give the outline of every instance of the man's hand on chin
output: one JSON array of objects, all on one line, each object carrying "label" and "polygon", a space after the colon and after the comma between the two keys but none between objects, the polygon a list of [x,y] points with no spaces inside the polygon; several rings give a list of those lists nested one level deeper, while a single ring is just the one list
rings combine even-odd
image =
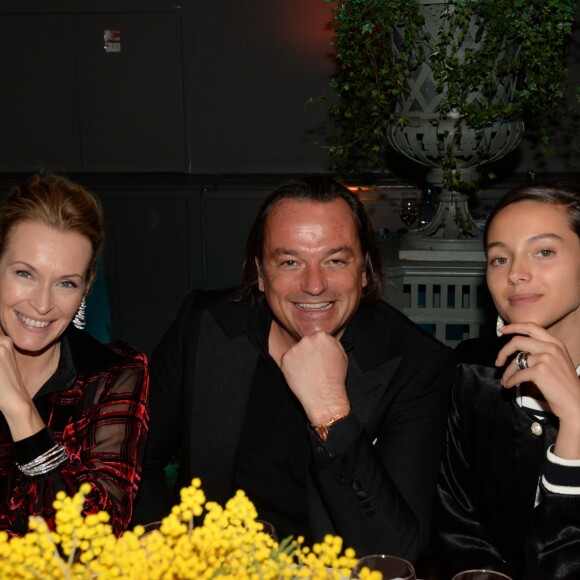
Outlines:
[{"label": "man's hand on chin", "polygon": [[335,416],[347,414],[351,407],[347,396],[345,384],[348,364],[348,358],[339,340],[323,331],[302,338],[282,356],[280,366],[289,386],[302,405],[310,422],[314,425],[320,424]]}]

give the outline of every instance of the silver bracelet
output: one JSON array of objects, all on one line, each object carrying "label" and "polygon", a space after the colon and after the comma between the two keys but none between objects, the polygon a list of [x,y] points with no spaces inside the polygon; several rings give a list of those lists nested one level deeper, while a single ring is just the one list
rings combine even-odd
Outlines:
[{"label": "silver bracelet", "polygon": [[34,468],[42,464],[47,461],[49,461],[56,457],[60,456],[63,448],[56,443],[54,446],[44,453],[27,463],[22,466],[27,469]]},{"label": "silver bracelet", "polygon": [[56,444],[53,447],[33,460],[23,465],[16,463],[16,465],[21,472],[30,477],[33,477],[45,474],[54,469],[69,459],[69,456],[64,447],[60,445]]}]

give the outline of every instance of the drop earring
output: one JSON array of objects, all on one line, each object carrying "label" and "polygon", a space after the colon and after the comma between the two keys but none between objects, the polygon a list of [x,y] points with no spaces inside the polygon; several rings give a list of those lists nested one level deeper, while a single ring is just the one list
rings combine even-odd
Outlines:
[{"label": "drop earring", "polygon": [[499,338],[500,337],[502,336],[501,329],[506,325],[506,321],[499,315],[498,315],[496,323],[496,334]]},{"label": "drop earring", "polygon": [[86,306],[86,302],[84,298],[83,298],[75,315],[72,321],[74,326],[79,330],[83,330],[86,324],[85,316]]}]

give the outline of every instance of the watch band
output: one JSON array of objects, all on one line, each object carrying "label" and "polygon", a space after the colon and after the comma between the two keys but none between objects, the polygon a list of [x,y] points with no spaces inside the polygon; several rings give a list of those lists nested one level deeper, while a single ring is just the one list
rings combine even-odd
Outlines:
[{"label": "watch band", "polygon": [[324,442],[326,442],[330,428],[333,424],[345,418],[350,414],[350,410],[346,413],[338,414],[333,416],[325,421],[317,425],[313,425],[313,428],[316,432],[319,438]]}]

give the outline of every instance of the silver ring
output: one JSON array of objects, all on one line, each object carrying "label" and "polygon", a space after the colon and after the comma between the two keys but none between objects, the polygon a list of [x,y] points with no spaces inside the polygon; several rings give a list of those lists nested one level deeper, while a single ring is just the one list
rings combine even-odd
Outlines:
[{"label": "silver ring", "polygon": [[521,351],[517,354],[515,361],[516,359],[516,364],[519,370],[521,371],[529,368],[528,361],[528,357],[530,353]]}]

